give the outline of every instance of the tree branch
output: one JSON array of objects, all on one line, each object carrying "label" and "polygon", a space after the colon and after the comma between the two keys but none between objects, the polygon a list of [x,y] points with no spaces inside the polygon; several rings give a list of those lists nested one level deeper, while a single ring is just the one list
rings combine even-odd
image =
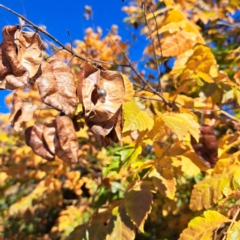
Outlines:
[{"label": "tree branch", "polygon": [[[97,60],[90,58],[86,58],[76,53],[75,51],[71,50],[70,50],[66,47],[59,41],[53,36],[46,31],[42,29],[23,16],[9,8],[1,4],[0,3],[0,7],[12,13],[22,19],[26,22],[33,28],[37,31],[40,32],[52,40],[60,46],[61,46],[61,48],[65,50],[72,55],[73,55],[78,58],[84,61],[92,61],[95,65],[97,68],[98,66],[97,62],[98,63],[113,65],[118,65],[115,63],[105,61]],[[131,67],[129,66],[123,65],[126,67]],[[119,66],[121,66],[120,64]]]},{"label": "tree branch", "polygon": [[161,92],[156,91],[146,80],[142,77],[133,65],[130,60],[128,56],[127,55],[119,45],[114,40],[111,36],[112,35],[109,35],[111,39],[114,43],[119,49],[125,57],[127,61],[131,68],[134,72],[139,78],[148,88],[151,92],[157,95],[161,98],[163,102],[169,106],[171,106],[171,103],[164,98]]},{"label": "tree branch", "polygon": [[145,1],[143,1],[142,4],[142,8],[145,21],[147,27],[149,32],[153,48],[154,58],[155,63],[158,74],[158,89],[162,94],[162,88],[160,79],[161,75],[158,65],[157,59],[155,46],[154,44],[154,40],[152,36],[152,32],[148,24],[147,18],[146,15],[146,10]]}]

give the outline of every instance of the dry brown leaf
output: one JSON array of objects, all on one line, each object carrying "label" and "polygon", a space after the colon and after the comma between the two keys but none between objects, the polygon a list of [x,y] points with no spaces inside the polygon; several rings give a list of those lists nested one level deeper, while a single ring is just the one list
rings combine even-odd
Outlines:
[{"label": "dry brown leaf", "polygon": [[2,30],[2,34],[3,38],[1,46],[0,55],[0,89],[14,89],[16,88],[25,86],[28,82],[29,78],[29,74],[27,70],[24,66],[22,66],[18,59],[17,54],[17,48],[14,39],[15,32],[17,31],[17,28],[13,26],[5,26]]},{"label": "dry brown leaf", "polygon": [[11,112],[9,119],[11,123],[14,128],[14,130],[19,131],[20,129],[21,121],[20,123],[19,119],[21,115],[21,111],[23,102],[22,103],[21,97],[20,99],[16,93],[14,93],[13,96]]},{"label": "dry brown leaf", "polygon": [[[104,122],[112,118],[121,106],[124,98],[125,89],[124,88],[124,81],[122,76],[119,72],[104,70],[100,70],[88,64],[85,64],[80,74],[79,80],[78,93],[79,98],[83,105],[85,110],[85,116],[88,120],[95,123],[99,123]],[[102,90],[106,92],[106,96],[101,96],[100,91]]]},{"label": "dry brown leaf", "polygon": [[65,116],[57,116],[56,119],[56,125],[57,135],[54,139],[55,143],[55,149],[56,155],[64,161],[68,163],[76,163],[78,160],[78,149],[79,147],[77,138],[72,121],[69,117]]},{"label": "dry brown leaf", "polygon": [[50,161],[54,160],[54,154],[50,153],[47,146],[43,138],[43,125],[41,124],[35,124],[34,126],[27,128],[25,132],[25,136],[26,144],[31,147],[34,152],[38,155],[47,160],[51,160]]},{"label": "dry brown leaf", "polygon": [[37,86],[41,97],[43,102],[54,108],[67,114],[72,114],[76,108],[78,103],[76,93],[76,88],[73,75],[70,68],[64,63],[58,60],[53,60],[48,63],[44,62],[41,67],[42,72],[41,76],[36,79]]},{"label": "dry brown leaf", "polygon": [[33,116],[34,111],[38,108],[37,107],[35,104],[28,102],[24,102],[18,97],[16,93],[14,93],[13,98],[11,113],[10,117],[9,119],[15,131],[19,131],[22,130],[21,125],[23,122],[27,122],[31,120]]},{"label": "dry brown leaf", "polygon": [[18,53],[18,59],[22,66],[23,66],[28,70],[30,78],[34,76],[37,72],[39,68],[42,61],[42,43],[39,34],[34,32],[22,32],[21,30],[17,30],[15,34],[15,44],[17,45]]},{"label": "dry brown leaf", "polygon": [[197,143],[195,139],[191,138],[191,143],[196,153],[205,166],[210,167],[214,167],[214,166],[218,160],[218,144],[217,139],[212,127],[208,125],[202,125],[200,129],[201,132],[200,135],[199,143]]},{"label": "dry brown leaf", "polygon": [[117,142],[121,141],[122,121],[122,109],[120,108],[117,112],[112,118],[107,121],[100,123],[86,122],[91,131],[93,132],[98,141],[101,147],[102,146],[107,147],[111,142],[111,140],[115,142]]},{"label": "dry brown leaf", "polygon": [[48,149],[54,156],[55,154],[55,147],[54,140],[56,136],[55,137],[56,131],[56,126],[55,119],[50,119],[52,120],[48,120],[44,123],[43,128],[43,137],[48,147]]},{"label": "dry brown leaf", "polygon": [[110,137],[106,136],[107,137],[100,136],[102,135],[98,135],[94,133],[93,133],[96,138],[98,142],[101,147],[105,147],[105,148],[109,146],[111,144],[111,140]]},{"label": "dry brown leaf", "polygon": [[[88,76],[97,71],[97,70],[98,69],[91,65],[86,63],[87,64],[84,64],[79,74],[79,78],[78,82],[77,93],[80,103],[83,104],[83,97],[82,93],[83,83]],[[89,87],[90,85],[92,89],[94,86],[94,79],[90,79],[89,80]],[[85,91],[89,91],[88,92],[84,94],[87,95],[87,94],[91,95],[91,90],[90,88],[86,88]],[[90,81],[92,80],[92,82]]]},{"label": "dry brown leaf", "polygon": [[115,125],[111,132],[109,134],[110,139],[112,139],[112,141],[116,142],[120,142],[121,144],[122,134],[123,125],[122,122],[122,109],[121,107],[118,111],[117,116],[118,114],[117,121],[116,120]]}]

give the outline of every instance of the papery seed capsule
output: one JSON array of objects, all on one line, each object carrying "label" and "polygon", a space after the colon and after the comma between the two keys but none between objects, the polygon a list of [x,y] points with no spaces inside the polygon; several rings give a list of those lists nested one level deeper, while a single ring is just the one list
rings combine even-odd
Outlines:
[{"label": "papery seed capsule", "polygon": [[106,90],[102,88],[100,88],[99,90],[98,88],[98,93],[99,97],[105,97],[107,94]]}]

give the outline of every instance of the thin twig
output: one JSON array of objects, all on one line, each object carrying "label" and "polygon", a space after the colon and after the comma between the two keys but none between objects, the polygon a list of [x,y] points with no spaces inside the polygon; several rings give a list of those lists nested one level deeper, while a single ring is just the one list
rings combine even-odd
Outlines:
[{"label": "thin twig", "polygon": [[161,77],[161,74],[159,69],[157,60],[156,51],[154,43],[154,40],[152,36],[152,32],[148,24],[147,18],[146,15],[146,8],[145,3],[143,0],[142,5],[143,13],[146,25],[148,29],[150,36],[153,49],[154,59],[156,67],[158,74],[158,89],[162,94],[162,89],[160,77]]},{"label": "thin twig", "polygon": [[163,97],[162,93],[157,91],[143,78],[133,65],[129,58],[125,52],[123,50],[116,42],[111,36],[112,35],[110,35],[109,34],[110,38],[122,53],[126,59],[131,68],[139,78],[148,88],[151,92],[157,95],[161,98],[164,103],[170,106],[171,104]]},{"label": "thin twig", "polygon": [[228,229],[223,239],[224,240],[225,240],[233,225],[235,223],[238,216],[240,212],[240,209],[239,206],[235,214],[234,215],[233,219],[232,219]]},{"label": "thin twig", "polygon": [[158,88],[160,91],[161,87],[160,89],[161,83],[161,78],[163,63],[162,58],[163,54],[161,44],[159,35],[160,35],[158,31],[158,29],[156,17],[154,11],[152,11],[152,13],[154,17],[156,27],[157,33],[157,37],[160,51],[161,55],[160,64],[160,74],[158,84]]},{"label": "thin twig", "polygon": [[60,51],[65,50],[61,48],[58,49],[51,54],[51,55],[47,57],[47,59],[51,58],[51,57]]},{"label": "thin twig", "polygon": [[[78,58],[84,61],[90,61],[94,62],[97,67],[98,67],[97,63],[107,64],[112,65],[116,65],[116,63],[109,62],[100,60],[96,60],[91,58],[88,58],[88,59],[78,54],[74,51],[72,51],[66,47],[59,41],[53,36],[46,31],[39,27],[23,16],[9,8],[1,4],[0,3],[0,7],[12,13],[22,19],[29,24],[33,28],[37,31],[42,33],[48,37],[60,46],[65,50],[71,54],[76,56]],[[126,66],[129,67],[131,66]],[[121,66],[120,64],[119,66]]]},{"label": "thin twig", "polygon": [[134,97],[142,98],[146,100],[150,100],[162,102],[162,100],[157,98],[148,97],[135,95]]},{"label": "thin twig", "polygon": [[73,47],[71,35],[69,30],[67,30],[68,35],[70,40],[71,48],[72,53],[73,52],[73,48],[72,45]]}]

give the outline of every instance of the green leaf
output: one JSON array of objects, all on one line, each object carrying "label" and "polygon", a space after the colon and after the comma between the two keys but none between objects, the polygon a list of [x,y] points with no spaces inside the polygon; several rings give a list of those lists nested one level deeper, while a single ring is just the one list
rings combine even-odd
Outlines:
[{"label": "green leaf", "polygon": [[179,240],[209,240],[213,239],[214,233],[214,231],[224,223],[229,221],[229,219],[224,216],[216,211],[212,211],[211,210],[204,212],[203,217],[197,217],[190,221],[188,225],[188,228],[184,230],[180,236]]},{"label": "green leaf", "polygon": [[124,119],[124,121],[123,132],[132,131],[137,131],[135,130],[142,131],[143,131],[147,129],[150,130],[152,129],[154,122],[152,118],[145,112],[140,110],[138,106],[135,102],[131,101],[129,102],[123,103]]}]

